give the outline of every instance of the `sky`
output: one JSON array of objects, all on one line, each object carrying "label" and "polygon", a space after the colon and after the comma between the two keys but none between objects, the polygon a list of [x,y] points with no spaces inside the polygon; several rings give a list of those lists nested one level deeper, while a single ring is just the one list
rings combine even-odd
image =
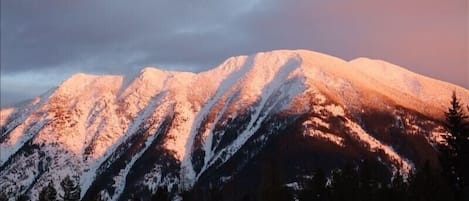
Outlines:
[{"label": "sky", "polygon": [[228,57],[278,49],[307,49],[328,54],[349,60],[359,57],[365,57],[384,60],[404,67],[418,73],[469,88],[469,43],[468,39],[469,25],[469,6],[467,0],[279,0],[99,0],[1,0],[0,25],[0,105],[5,106],[37,96],[58,85],[63,80],[78,72],[98,74],[134,74],[144,67],[153,66],[163,69],[198,72],[213,68]]}]

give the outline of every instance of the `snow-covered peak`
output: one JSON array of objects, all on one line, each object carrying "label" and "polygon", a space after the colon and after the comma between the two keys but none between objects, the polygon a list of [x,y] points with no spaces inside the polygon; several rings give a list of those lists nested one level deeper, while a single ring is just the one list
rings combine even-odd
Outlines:
[{"label": "snow-covered peak", "polygon": [[[365,58],[359,58],[349,62],[354,68],[354,69],[361,73],[365,79],[369,80],[371,87],[404,106],[424,113],[431,114],[441,117],[442,111],[446,109],[450,100],[451,94],[454,90],[464,103],[469,104],[469,90],[459,86],[421,75],[404,68],[385,61]],[[414,104],[418,101],[419,104]]]},{"label": "snow-covered peak", "polygon": [[[260,148],[263,142],[286,126],[292,126],[292,121],[302,121],[304,135],[336,144],[338,149],[347,148],[347,143],[387,159],[386,165],[409,171],[413,166],[401,152],[371,133],[362,123],[359,116],[373,110],[388,114],[398,122],[399,128],[407,126],[416,130],[425,130],[412,119],[421,116],[435,118],[441,117],[449,102],[451,92],[455,89],[465,105],[469,103],[469,90],[461,87],[417,74],[398,66],[382,61],[360,58],[349,62],[326,54],[305,50],[278,50],[228,58],[218,66],[210,70],[198,73],[170,71],[147,66],[134,76],[75,74],[51,91],[22,106],[7,108],[0,110],[0,153],[0,166],[4,165],[6,171],[0,172],[0,178],[10,177],[25,177],[18,186],[15,179],[0,185],[18,193],[35,192],[50,179],[59,180],[67,174],[76,174],[81,176],[82,193],[94,188],[91,182],[108,167],[113,167],[109,173],[112,177],[111,186],[116,187],[109,196],[116,201],[124,190],[127,176],[134,165],[144,161],[151,161],[149,169],[139,169],[131,174],[142,171],[142,177],[158,180],[156,186],[163,182],[190,186],[207,171],[220,166],[246,147]],[[24,146],[41,145],[29,155],[21,154]],[[45,172],[37,171],[36,166],[27,164],[38,162],[48,165]],[[14,171],[19,167],[28,170],[23,176]],[[436,133],[444,132],[433,127],[425,131]],[[169,165],[168,160],[175,164],[168,170],[161,168]],[[424,121],[428,125],[436,125],[430,121]],[[414,116],[406,119],[403,115]],[[169,174],[160,171],[173,171]],[[151,155],[145,156],[148,150]],[[109,192],[104,188],[102,193]]]},{"label": "snow-covered peak", "polygon": [[94,95],[97,93],[105,93],[111,91],[115,93],[114,89],[120,87],[123,80],[123,76],[119,75],[96,75],[79,73],[72,75],[72,76],[61,83],[54,92],[54,95],[69,96],[75,97],[86,94]]}]

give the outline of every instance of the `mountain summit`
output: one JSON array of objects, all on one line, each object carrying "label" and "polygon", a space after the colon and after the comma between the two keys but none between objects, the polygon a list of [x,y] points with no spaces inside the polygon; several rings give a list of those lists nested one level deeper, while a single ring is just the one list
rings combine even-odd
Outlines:
[{"label": "mountain summit", "polygon": [[199,73],[166,71],[154,68],[144,68],[136,77],[77,74],[64,81],[61,85],[24,105],[2,109],[0,113],[0,189],[5,189],[11,197],[27,193],[36,201],[38,192],[51,181],[60,181],[67,176],[79,178],[82,200],[90,200],[98,196],[107,200],[126,200],[139,193],[154,193],[159,186],[167,186],[172,189],[188,189],[195,186],[228,185],[234,189],[249,188],[256,185],[255,175],[261,168],[261,161],[273,158],[283,170],[289,170],[285,178],[293,183],[302,173],[297,167],[323,168],[329,170],[340,166],[348,160],[368,159],[377,161],[390,172],[397,171],[407,173],[424,160],[436,161],[436,145],[442,142],[442,119],[453,90],[468,104],[469,90],[464,88],[420,75],[384,61],[361,58],[349,61],[306,50],[280,50],[245,56],[231,57],[214,69]]}]

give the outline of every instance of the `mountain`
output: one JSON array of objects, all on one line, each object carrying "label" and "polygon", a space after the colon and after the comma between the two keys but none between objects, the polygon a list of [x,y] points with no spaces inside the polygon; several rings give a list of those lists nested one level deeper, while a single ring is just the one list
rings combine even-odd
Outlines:
[{"label": "mountain", "polygon": [[264,163],[274,162],[286,181],[293,183],[303,176],[307,176],[309,169],[318,168],[329,170],[339,167],[349,161],[367,159],[377,161],[388,174],[397,171],[407,173],[427,160],[438,164],[435,146],[440,143],[445,132],[442,126],[443,115],[449,103],[452,91],[456,92],[465,105],[469,102],[469,90],[464,88],[420,75],[384,61],[361,58],[349,61],[306,50],[280,50],[230,58],[212,70],[198,73],[166,71],[154,68],[145,68],[135,77],[108,75],[77,74],[62,82],[59,86],[23,105],[0,110],[0,187],[12,197],[28,193],[33,200],[37,199],[38,192],[52,180],[57,190],[61,180],[68,175],[80,180],[82,200],[90,200],[99,195],[106,200],[126,200],[142,193],[154,193],[159,186],[167,186],[171,189],[189,189],[193,187],[225,186],[234,199],[240,192],[255,188]]}]

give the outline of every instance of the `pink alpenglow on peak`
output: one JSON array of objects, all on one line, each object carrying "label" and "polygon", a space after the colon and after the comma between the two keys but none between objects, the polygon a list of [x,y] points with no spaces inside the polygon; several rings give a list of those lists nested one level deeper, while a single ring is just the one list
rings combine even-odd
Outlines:
[{"label": "pink alpenglow on peak", "polygon": [[[424,132],[425,143],[435,145],[444,133],[439,122],[454,90],[464,104],[469,104],[469,89],[420,75],[386,62],[364,58],[347,61],[320,53],[304,50],[278,50],[245,56],[231,57],[213,69],[198,73],[167,71],[149,67],[143,69],[132,79],[117,75],[97,75],[77,74],[64,81],[61,85],[24,105],[0,109],[0,168],[1,188],[18,195],[28,192],[35,196],[49,180],[59,181],[67,175],[80,175],[81,197],[89,198],[97,194],[115,200],[128,195],[129,185],[138,185],[153,193],[158,186],[178,186],[182,188],[189,188],[202,178],[234,160],[244,159],[243,164],[259,152],[271,137],[280,133],[291,135],[282,128],[295,129],[309,140],[318,140],[335,148],[340,153],[366,153],[377,158],[391,170],[407,173],[414,167],[412,155],[404,153],[393,144],[384,140],[373,130],[373,121],[404,133]],[[384,118],[369,118],[378,114],[389,114]]]}]

